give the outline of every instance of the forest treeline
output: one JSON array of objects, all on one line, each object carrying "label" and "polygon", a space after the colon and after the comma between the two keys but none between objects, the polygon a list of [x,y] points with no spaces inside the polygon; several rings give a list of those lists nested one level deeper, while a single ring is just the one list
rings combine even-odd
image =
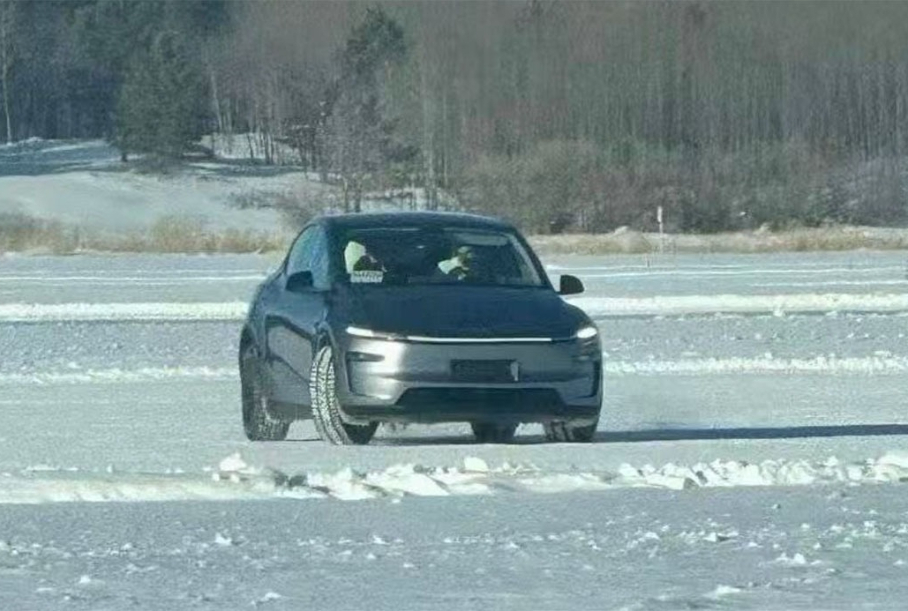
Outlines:
[{"label": "forest treeline", "polygon": [[0,138],[9,142],[29,138],[108,138],[124,153],[176,158],[205,152],[203,134],[252,134],[267,163],[287,162],[276,150],[293,150],[293,162],[342,187],[347,207],[355,211],[365,191],[411,187],[423,188],[431,208],[455,200],[467,208],[507,216],[531,232],[607,231],[623,225],[650,231],[656,227],[656,208],[663,206],[667,230],[706,231],[832,224],[904,225],[908,220],[908,2],[563,2],[540,0],[497,2],[294,2],[287,0],[0,0]]}]

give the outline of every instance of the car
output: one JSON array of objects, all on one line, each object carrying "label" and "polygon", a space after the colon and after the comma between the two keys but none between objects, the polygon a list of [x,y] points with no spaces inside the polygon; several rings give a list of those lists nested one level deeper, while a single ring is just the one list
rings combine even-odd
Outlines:
[{"label": "car", "polygon": [[239,355],[243,427],[249,440],[285,440],[291,422],[311,418],[321,439],[336,444],[368,444],[380,423],[469,422],[476,439],[483,443],[510,443],[520,423],[542,423],[548,441],[581,442],[593,440],[602,404],[602,353],[598,328],[584,312],[561,298],[584,291],[579,278],[563,274],[556,292],[532,248],[514,226],[501,220],[463,213],[399,212],[325,216],[314,219],[298,234],[281,265],[255,291],[240,338]]}]

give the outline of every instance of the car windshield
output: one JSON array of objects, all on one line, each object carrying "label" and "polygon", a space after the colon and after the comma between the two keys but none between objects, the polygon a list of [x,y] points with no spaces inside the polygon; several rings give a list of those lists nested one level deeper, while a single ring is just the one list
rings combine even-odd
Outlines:
[{"label": "car windshield", "polygon": [[343,281],[358,285],[396,286],[405,285],[457,284],[519,287],[543,287],[544,283],[526,249],[512,232],[467,228],[434,228],[398,227],[394,228],[362,228],[347,230],[340,241],[344,264]]}]

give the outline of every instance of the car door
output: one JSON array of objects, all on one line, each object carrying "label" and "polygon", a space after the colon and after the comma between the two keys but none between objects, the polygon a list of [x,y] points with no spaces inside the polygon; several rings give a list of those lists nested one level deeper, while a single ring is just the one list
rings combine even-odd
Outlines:
[{"label": "car door", "polygon": [[[321,322],[325,319],[327,292],[330,287],[327,241],[323,227],[314,225],[303,231],[289,252],[282,274],[277,280],[271,306],[265,316],[265,330],[271,386],[271,399],[280,406],[296,410],[295,417],[300,418],[308,417],[311,404],[309,385],[309,372],[313,358],[314,341]],[[311,274],[311,282],[300,284],[297,280],[305,273]]]}]

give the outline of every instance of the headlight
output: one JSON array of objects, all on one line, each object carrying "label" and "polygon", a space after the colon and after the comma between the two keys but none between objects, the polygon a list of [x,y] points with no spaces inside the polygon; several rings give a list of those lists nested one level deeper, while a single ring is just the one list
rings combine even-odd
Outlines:
[{"label": "headlight", "polygon": [[374,331],[360,327],[352,326],[348,326],[346,329],[346,334],[358,337],[375,338],[379,336]]},{"label": "headlight", "polygon": [[405,339],[402,335],[390,333],[378,332],[368,329],[351,325],[346,328],[346,333],[351,336],[365,338],[394,341]]},{"label": "headlight", "polygon": [[586,340],[594,338],[598,335],[598,330],[594,325],[589,325],[579,329],[575,335],[575,338],[581,340]]}]

